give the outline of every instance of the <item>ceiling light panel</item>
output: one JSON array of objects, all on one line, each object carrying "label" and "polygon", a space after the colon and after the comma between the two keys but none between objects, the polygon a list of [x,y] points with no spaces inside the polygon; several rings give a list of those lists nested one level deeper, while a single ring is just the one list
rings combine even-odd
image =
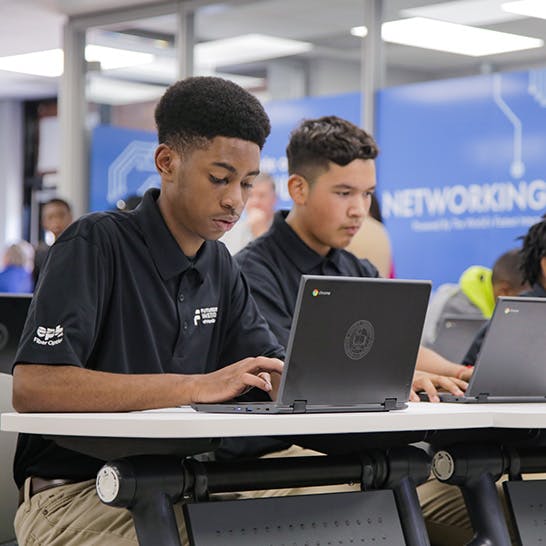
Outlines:
[{"label": "ceiling light panel", "polygon": [[457,0],[455,1],[442,2],[419,7],[401,10],[400,14],[405,17],[424,17],[453,23],[478,26],[497,24],[520,19],[523,17],[514,13],[510,13],[502,9],[502,4],[504,0]]},{"label": "ceiling light panel", "polygon": [[546,0],[520,0],[518,1],[504,2],[502,5],[502,9],[507,12],[523,16],[546,19]]},{"label": "ceiling light panel", "polygon": [[542,47],[544,44],[543,40],[507,33],[418,17],[383,23],[382,28],[382,39],[388,42],[476,57]]},{"label": "ceiling light panel", "polygon": [[209,67],[247,63],[288,56],[304,53],[312,49],[312,44],[306,42],[269,36],[261,34],[248,34],[231,38],[209,41],[195,45],[195,64],[204,67]]},{"label": "ceiling light panel", "polygon": [[[2,70],[45,77],[60,77],[63,72],[64,55],[62,49],[49,50],[10,56],[0,57],[0,70]],[[114,48],[92,45],[87,45],[85,49],[86,62],[100,62],[101,69],[105,70],[149,64],[154,61],[154,56],[150,54]]]},{"label": "ceiling light panel", "polygon": [[45,77],[59,77],[63,72],[63,53],[61,49],[53,49],[49,50],[10,56],[0,57],[0,70],[15,72]]}]

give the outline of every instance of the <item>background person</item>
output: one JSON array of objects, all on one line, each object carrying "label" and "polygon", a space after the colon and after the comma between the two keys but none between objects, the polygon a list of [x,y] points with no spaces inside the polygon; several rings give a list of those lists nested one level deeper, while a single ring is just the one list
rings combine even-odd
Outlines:
[{"label": "background person", "polygon": [[[51,233],[52,238],[52,242],[56,241],[63,231],[72,223],[73,219],[71,207],[69,203],[63,199],[59,198],[53,198],[43,204],[41,210],[41,226],[44,231]],[[42,267],[51,245],[42,240],[37,246],[35,252],[34,267],[33,274],[34,284],[36,284]]]},{"label": "background person", "polygon": [[428,346],[433,344],[436,338],[438,329],[447,316],[454,317],[467,317],[474,316],[487,319],[491,318],[495,306],[496,300],[499,296],[514,296],[520,293],[528,287],[524,281],[520,265],[519,249],[513,249],[504,253],[495,261],[492,270],[482,266],[471,266],[464,271],[459,280],[458,284],[446,284],[439,287],[431,299],[426,317],[423,336],[423,343]]},{"label": "background person", "polygon": [[0,274],[0,292],[9,293],[31,293],[33,289],[32,269],[34,254],[34,250],[31,244],[26,241],[18,241],[20,242],[8,246],[3,257],[3,263],[4,267]]},{"label": "background person", "polygon": [[254,180],[244,212],[241,218],[230,231],[229,231],[220,239],[226,246],[233,256],[250,242],[263,234],[268,230],[272,223],[277,199],[276,192],[275,183],[273,179],[270,175],[262,173]]}]

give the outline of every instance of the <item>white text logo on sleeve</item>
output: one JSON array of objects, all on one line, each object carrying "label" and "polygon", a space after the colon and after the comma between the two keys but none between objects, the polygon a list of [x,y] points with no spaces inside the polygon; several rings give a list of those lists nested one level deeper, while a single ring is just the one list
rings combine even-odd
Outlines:
[{"label": "white text logo on sleeve", "polygon": [[53,346],[57,345],[63,341],[64,330],[62,326],[58,325],[53,328],[39,326],[36,331],[36,335],[33,339],[34,342],[40,345]]}]

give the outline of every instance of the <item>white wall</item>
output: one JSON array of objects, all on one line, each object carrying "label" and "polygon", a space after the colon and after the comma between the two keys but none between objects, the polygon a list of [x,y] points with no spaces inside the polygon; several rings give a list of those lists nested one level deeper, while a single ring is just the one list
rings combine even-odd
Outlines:
[{"label": "white wall", "polygon": [[22,103],[18,101],[7,100],[0,102],[0,253],[4,249],[7,243],[18,240],[22,237],[23,163],[23,112]]},{"label": "white wall", "polygon": [[360,91],[360,62],[356,61],[339,59],[321,59],[317,58],[310,61],[309,66],[309,95],[313,96],[334,95]]}]

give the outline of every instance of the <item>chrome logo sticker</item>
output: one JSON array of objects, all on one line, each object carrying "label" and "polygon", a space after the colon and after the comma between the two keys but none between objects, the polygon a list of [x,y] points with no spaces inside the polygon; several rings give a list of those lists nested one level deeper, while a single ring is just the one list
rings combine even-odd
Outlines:
[{"label": "chrome logo sticker", "polygon": [[352,360],[357,360],[362,358],[369,353],[373,345],[375,335],[373,326],[368,320],[359,320],[350,326],[345,336],[344,345],[345,354]]}]

